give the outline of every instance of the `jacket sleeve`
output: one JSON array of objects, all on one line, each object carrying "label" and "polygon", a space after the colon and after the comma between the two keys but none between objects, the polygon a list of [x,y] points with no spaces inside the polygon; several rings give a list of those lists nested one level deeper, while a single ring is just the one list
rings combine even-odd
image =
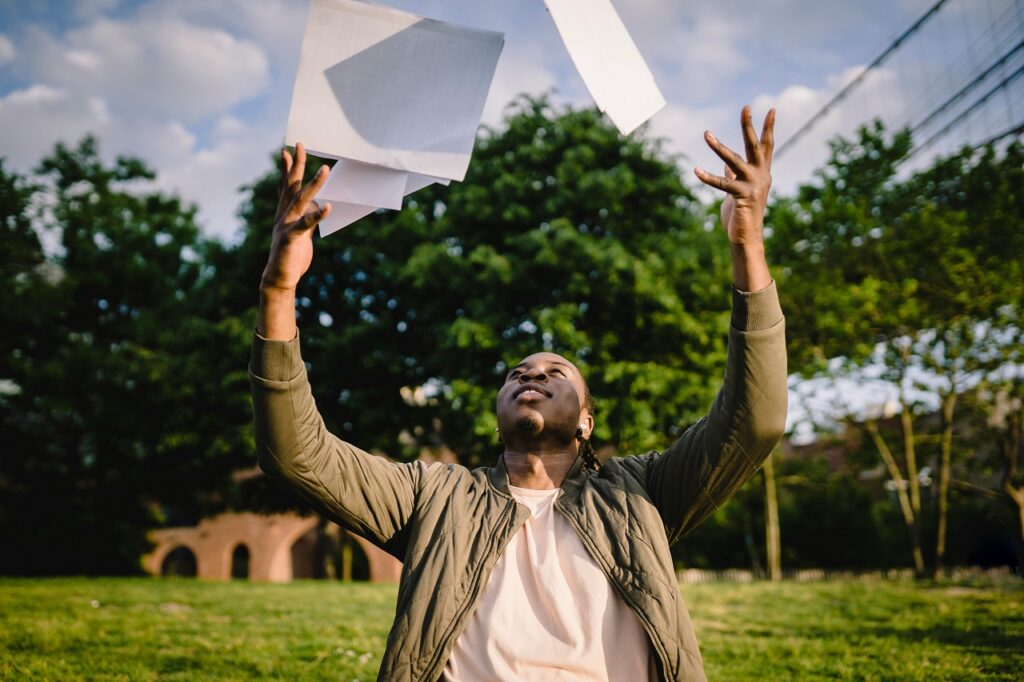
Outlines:
[{"label": "jacket sleeve", "polygon": [[255,440],[260,468],[275,482],[297,493],[321,514],[369,540],[401,559],[404,552],[402,531],[409,522],[426,468],[422,463],[398,464],[360,450],[329,433],[313,399],[304,363],[301,358],[298,337],[289,342],[266,340],[254,334],[249,370],[254,413]]},{"label": "jacket sleeve", "polygon": [[707,416],[692,426],[667,450],[639,457],[637,462],[645,465],[640,472],[649,495],[662,516],[670,543],[674,543],[710,515],[753,475],[778,442],[784,430],[787,408],[787,362],[784,331],[784,320],[774,283],[756,293],[733,292],[733,308],[729,336],[727,364],[723,383]]}]

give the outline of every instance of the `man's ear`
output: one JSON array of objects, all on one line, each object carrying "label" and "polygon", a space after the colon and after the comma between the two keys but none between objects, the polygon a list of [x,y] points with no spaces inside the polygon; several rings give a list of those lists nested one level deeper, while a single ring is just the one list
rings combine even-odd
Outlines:
[{"label": "man's ear", "polygon": [[581,415],[579,422],[579,426],[582,431],[582,439],[585,440],[589,439],[593,431],[595,423],[593,417],[588,412],[584,411]]}]

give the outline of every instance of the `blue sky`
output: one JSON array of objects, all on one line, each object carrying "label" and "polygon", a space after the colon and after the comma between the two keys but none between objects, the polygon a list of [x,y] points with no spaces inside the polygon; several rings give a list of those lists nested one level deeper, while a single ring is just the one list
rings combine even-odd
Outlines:
[{"label": "blue sky", "polygon": [[[105,154],[131,153],[147,160],[159,173],[158,185],[200,205],[200,219],[208,233],[228,238],[237,230],[238,188],[268,170],[270,153],[282,142],[308,1],[302,0],[81,0],[74,2],[0,0],[0,153],[15,170],[29,170],[57,140],[74,142],[89,131],[99,136]],[[753,103],[756,116],[777,105],[779,139],[785,138],[931,4],[934,0],[716,0],[613,0],[670,104],[651,120],[650,131],[667,139],[670,150],[684,154],[680,164],[687,173],[694,164],[721,167],[703,145],[701,131],[711,129],[727,142],[738,143],[738,112],[743,103]],[[980,61],[999,46],[984,35],[997,22],[1021,21],[1020,0],[950,0],[942,22],[860,89],[859,98],[827,119],[775,167],[776,189],[788,191],[807,178],[826,156],[825,140],[875,114],[910,120],[927,102],[913,92],[916,83],[930,84],[930,98],[951,88],[936,80],[959,62]],[[387,4],[433,18],[505,32],[506,44],[485,113],[485,123],[498,124],[504,105],[517,93],[555,90],[558,100],[580,106],[591,102],[540,0],[391,0]],[[1012,97],[1001,106],[1010,118],[1023,108]],[[978,134],[1000,125],[990,119]]]}]

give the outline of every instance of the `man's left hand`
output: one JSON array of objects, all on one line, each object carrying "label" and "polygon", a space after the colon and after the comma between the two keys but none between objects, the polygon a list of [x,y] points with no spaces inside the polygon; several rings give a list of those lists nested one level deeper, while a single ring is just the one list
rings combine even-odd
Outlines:
[{"label": "man's left hand", "polygon": [[713,175],[700,168],[695,168],[695,174],[703,183],[728,193],[721,209],[722,222],[731,243],[736,246],[748,246],[762,244],[763,220],[771,183],[771,166],[774,142],[773,133],[775,110],[770,110],[764,120],[762,132],[759,140],[752,125],[750,106],[744,106],[741,115],[741,125],[745,146],[745,160],[718,140],[709,130],[704,135],[707,144],[725,163],[724,176]]}]

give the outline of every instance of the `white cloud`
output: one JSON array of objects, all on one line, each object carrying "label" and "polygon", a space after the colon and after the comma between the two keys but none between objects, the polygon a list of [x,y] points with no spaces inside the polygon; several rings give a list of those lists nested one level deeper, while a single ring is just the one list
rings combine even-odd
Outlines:
[{"label": "white cloud", "polygon": [[192,122],[260,94],[269,84],[268,62],[264,51],[254,43],[237,39],[224,31],[190,24],[174,19],[113,20],[101,18],[85,26],[57,36],[39,28],[28,31],[22,63],[33,77],[77,94],[103,96],[117,111],[151,117],[178,118]]},{"label": "white cloud", "polygon": [[723,81],[742,72],[751,66],[751,58],[744,49],[744,42],[751,28],[744,22],[738,22],[732,13],[724,12],[716,4],[665,2],[661,0],[631,0],[618,3],[623,20],[641,52],[649,61],[657,81],[671,99],[693,102],[705,101],[717,94]]},{"label": "white cloud", "polygon": [[16,52],[14,45],[10,39],[5,34],[0,34],[0,65],[1,65],[11,62],[15,58]]},{"label": "white cloud", "polygon": [[[912,103],[897,73],[878,68],[859,85],[849,101],[832,109],[803,134],[795,144],[776,159],[773,170],[775,191],[792,192],[799,183],[807,181],[815,170],[824,165],[829,153],[828,142],[838,135],[852,137],[859,126],[876,117],[891,121],[897,120]],[[837,91],[861,72],[863,67],[858,66],[830,76],[826,87],[817,89],[794,85],[774,94],[763,94],[754,99],[753,105],[756,110],[765,111],[771,107],[777,108],[776,143],[779,148],[832,97]]]},{"label": "white cloud", "polygon": [[216,131],[218,136],[225,137],[232,137],[244,133],[247,128],[244,122],[240,119],[231,115],[224,115],[219,118],[216,125]]},{"label": "white cloud", "polygon": [[271,67],[290,80],[296,68],[302,36],[308,12],[308,0],[220,0],[213,2],[206,0],[160,0],[140,6],[138,17],[163,21],[173,20],[186,21],[194,25],[218,29],[247,39],[258,45],[271,56]]},{"label": "white cloud", "polygon": [[2,152],[14,168],[26,169],[35,163],[59,141],[74,145],[86,134],[95,134],[102,142],[101,149],[109,159],[118,154],[137,155],[157,166],[169,163],[180,163],[191,155],[197,138],[181,123],[176,121],[116,117],[101,97],[79,98],[64,90],[39,83],[25,89],[14,91],[0,99],[0,129],[18,132],[5,138]]},{"label": "white cloud", "polygon": [[116,9],[120,4],[120,0],[76,0],[73,4],[73,15],[81,19],[88,20],[112,11]]},{"label": "white cloud", "polygon": [[199,221],[208,235],[229,239],[235,236],[239,224],[236,214],[242,197],[239,188],[255,180],[271,168],[270,153],[273,149],[265,143],[274,137],[269,130],[236,128],[219,140],[212,146],[189,155],[179,163],[163,165],[158,181],[158,187],[180,194],[183,198],[200,206]]},{"label": "white cloud", "polygon": [[726,139],[725,121],[737,118],[737,113],[724,106],[698,107],[670,103],[653,117],[650,123],[650,130],[653,135],[665,138],[668,151],[682,155],[681,166],[690,168],[694,165],[700,165],[715,173],[722,162],[709,163],[701,152],[707,148],[702,136],[705,130],[712,130]]},{"label": "white cloud", "polygon": [[65,91],[46,85],[38,84],[0,97],[0,129],[18,132],[6,137],[0,155],[6,157],[12,167],[24,171],[37,163],[59,141],[72,146],[88,133],[95,134],[100,140],[101,153],[108,162],[118,155],[137,156],[159,171],[155,187],[181,196],[186,201],[200,206],[199,219],[208,234],[230,239],[238,223],[235,215],[241,196],[237,190],[270,168],[268,139],[274,139],[271,131],[247,127],[237,119],[226,117],[221,119],[216,141],[208,149],[197,149],[196,138],[181,122],[132,117],[120,118],[113,116],[101,98],[80,99]]},{"label": "white cloud", "polygon": [[13,168],[24,170],[36,163],[44,152],[50,150],[58,140],[73,145],[86,133],[103,127],[109,122],[109,114],[105,102],[100,98],[77,98],[64,90],[41,84],[37,84],[24,89],[11,92],[0,99],[0,130],[7,131],[0,154],[7,159]]},{"label": "white cloud", "polygon": [[[813,172],[825,163],[829,150],[826,142],[841,134],[850,138],[859,125],[876,116],[891,120],[900,115],[910,103],[897,74],[879,69],[863,83],[852,106],[838,107],[820,120],[799,142],[773,164],[773,187],[776,192],[791,193],[799,184],[809,180]],[[740,106],[722,105],[702,107],[671,103],[651,120],[651,133],[668,139],[667,150],[684,155],[679,164],[690,182],[696,182],[692,175],[693,166],[699,166],[715,174],[722,173],[723,163],[707,146],[703,139],[703,131],[710,130],[727,146],[742,153],[743,146],[739,122]],[[751,101],[755,129],[760,133],[763,118],[771,107],[778,109],[775,136],[777,146],[787,140],[841,88],[861,71],[861,67],[853,67],[825,78],[827,84],[821,88],[813,88],[803,85],[791,85],[776,93],[761,94]]]},{"label": "white cloud", "polygon": [[535,52],[520,50],[513,53],[506,53],[499,61],[491,87],[483,115],[483,123],[494,126],[501,122],[505,107],[516,97],[521,94],[538,95],[543,94],[556,86],[557,82],[555,75],[545,68],[542,61]]}]

